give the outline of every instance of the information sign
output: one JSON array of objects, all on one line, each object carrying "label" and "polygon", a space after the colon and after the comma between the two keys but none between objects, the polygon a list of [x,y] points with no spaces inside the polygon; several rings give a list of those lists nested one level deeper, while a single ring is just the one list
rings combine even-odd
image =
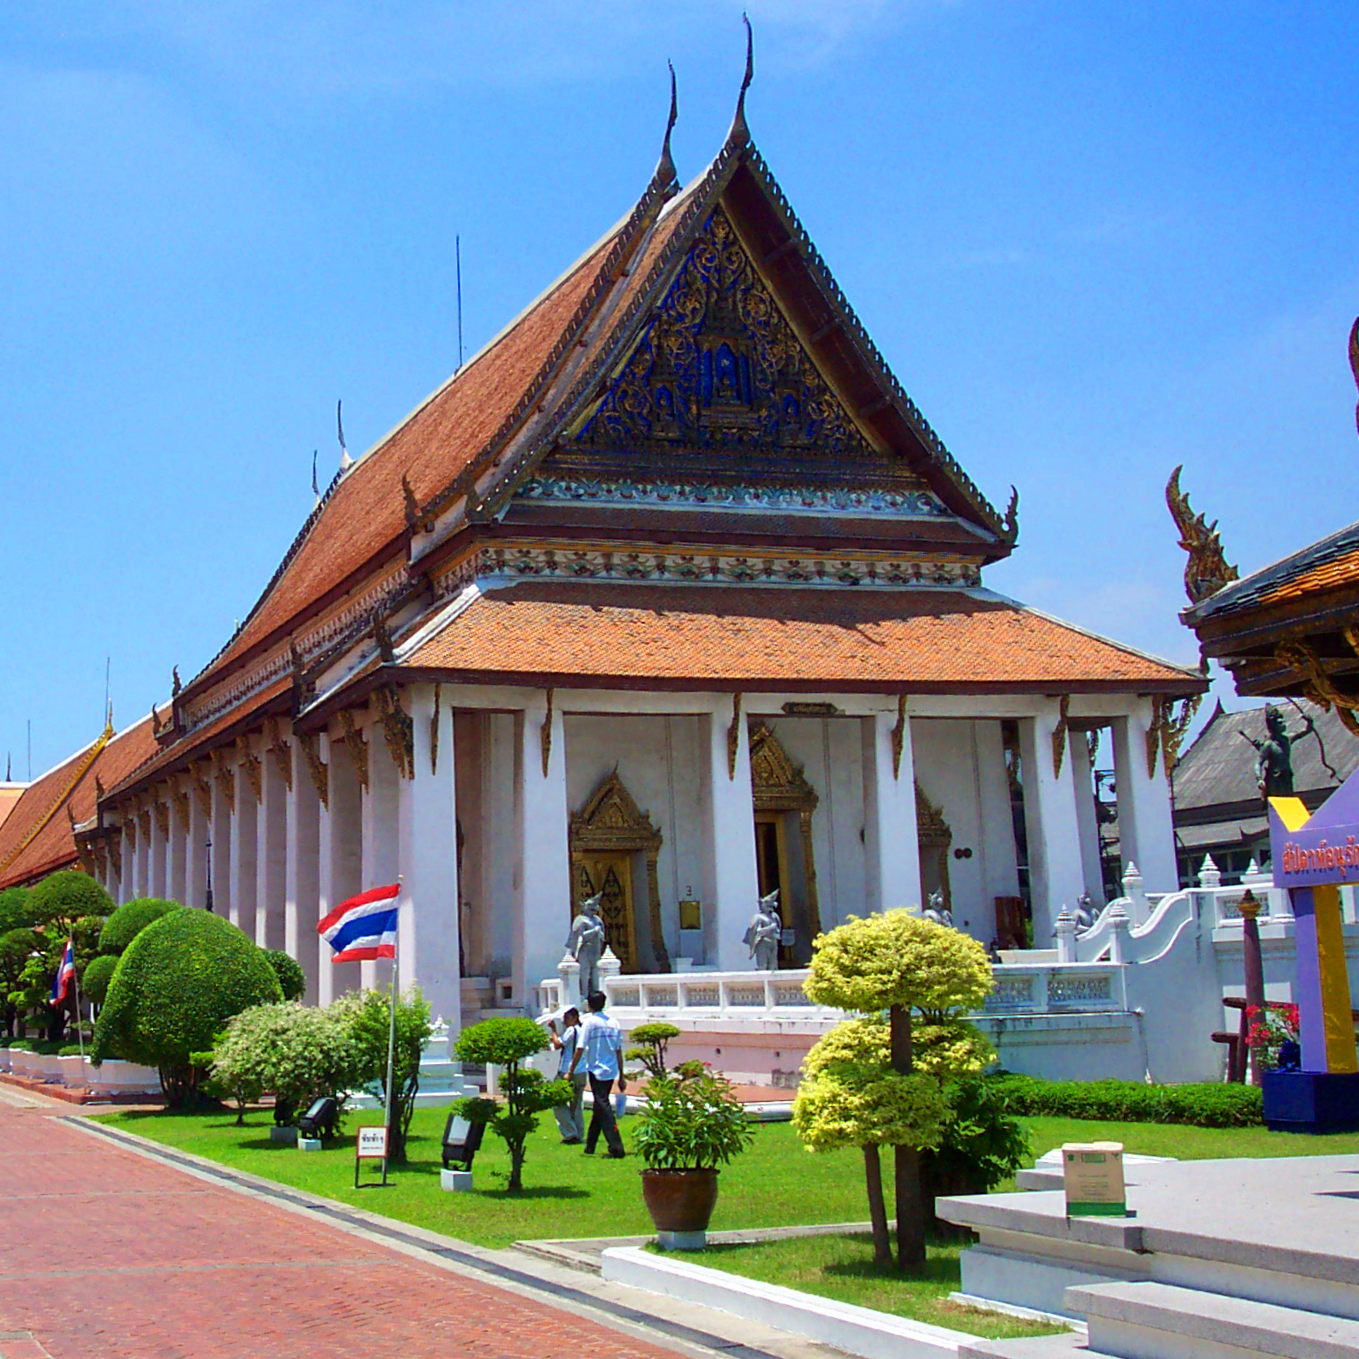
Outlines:
[{"label": "information sign", "polygon": [[1062,1149],[1067,1216],[1126,1216],[1126,1196],[1123,1165],[1124,1145],[1114,1142],[1095,1142],[1082,1144],[1065,1144]]}]

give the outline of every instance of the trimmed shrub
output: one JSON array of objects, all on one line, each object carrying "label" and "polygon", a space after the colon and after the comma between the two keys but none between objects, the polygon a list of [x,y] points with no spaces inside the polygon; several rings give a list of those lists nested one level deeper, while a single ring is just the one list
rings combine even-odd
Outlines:
[{"label": "trimmed shrub", "polygon": [[182,909],[177,902],[154,898],[140,898],[128,902],[116,908],[108,918],[101,932],[98,943],[99,953],[114,956],[120,956],[140,931],[153,922],[173,910]]},{"label": "trimmed shrub", "polygon": [[114,911],[114,904],[110,896],[94,878],[80,870],[69,869],[56,872],[43,879],[30,890],[30,907],[35,923],[46,926],[58,933],[68,933],[74,921],[82,917],[107,917]]},{"label": "trimmed shrub", "polygon": [[266,949],[265,956],[276,975],[285,1001],[299,1001],[305,992],[306,982],[304,973],[300,964],[283,950]]},{"label": "trimmed shrub", "polygon": [[117,957],[102,954],[92,959],[86,966],[81,983],[83,996],[97,1006],[105,1003],[110,982],[119,960]]},{"label": "trimmed shrub", "polygon": [[1010,1114],[1066,1117],[1086,1120],[1148,1122],[1206,1127],[1258,1126],[1263,1120],[1261,1090],[1255,1086],[1217,1082],[1162,1086],[1110,1079],[1095,1081],[1049,1081],[1040,1078],[1006,1073],[989,1078]]},{"label": "trimmed shrub", "polygon": [[316,1098],[330,1096],[343,1102],[347,1090],[361,1082],[363,1051],[342,1008],[310,1009],[291,1001],[252,1007],[233,1017],[213,1048],[211,1079],[220,1092],[237,1100],[239,1125],[244,1105],[266,1090],[275,1096],[275,1123],[288,1126]]},{"label": "trimmed shrub", "polygon": [[15,887],[0,891],[0,935],[15,929],[31,927],[35,923],[30,889]]},{"label": "trimmed shrub", "polygon": [[[389,1132],[389,1156],[394,1164],[406,1163],[406,1142],[419,1085],[419,1068],[425,1045],[432,1032],[429,1006],[417,986],[397,997],[393,1079],[392,1120]],[[340,998],[331,1008],[346,1022],[361,1051],[360,1066],[362,1083],[385,1101],[385,1083],[391,1016],[391,994],[374,990]]]},{"label": "trimmed shrub", "polygon": [[125,1059],[157,1067],[168,1101],[174,1108],[193,1100],[203,1071],[191,1061],[193,1054],[208,1051],[230,1018],[253,1006],[283,999],[277,979],[262,951],[238,927],[207,911],[182,909],[169,912],[139,932],[121,957],[95,1028],[91,1055],[96,1065],[115,1050]]}]

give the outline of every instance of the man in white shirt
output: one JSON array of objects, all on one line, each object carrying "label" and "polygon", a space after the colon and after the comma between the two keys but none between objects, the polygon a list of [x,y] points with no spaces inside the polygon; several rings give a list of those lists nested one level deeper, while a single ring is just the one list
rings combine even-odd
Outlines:
[{"label": "man in white shirt", "polygon": [[626,1153],[617,1127],[611,1096],[615,1081],[620,1093],[626,1091],[626,1081],[622,1073],[622,1033],[620,1027],[603,1011],[607,999],[602,991],[593,991],[588,998],[589,1014],[581,1025],[580,1037],[567,1074],[573,1077],[579,1065],[586,1071],[592,1097],[593,1109],[583,1149],[587,1155],[593,1154],[601,1132],[609,1149],[610,1158],[622,1158]]},{"label": "man in white shirt", "polygon": [[586,1071],[582,1069],[572,1073],[572,1060],[579,1044],[581,1032],[579,1010],[572,1005],[561,1016],[562,1029],[558,1035],[556,1020],[548,1020],[551,1044],[558,1052],[558,1079],[569,1079],[572,1087],[572,1097],[569,1103],[556,1107],[553,1111],[561,1133],[561,1142],[566,1145],[579,1145],[583,1141],[585,1129],[583,1114],[583,1094],[587,1079]]}]

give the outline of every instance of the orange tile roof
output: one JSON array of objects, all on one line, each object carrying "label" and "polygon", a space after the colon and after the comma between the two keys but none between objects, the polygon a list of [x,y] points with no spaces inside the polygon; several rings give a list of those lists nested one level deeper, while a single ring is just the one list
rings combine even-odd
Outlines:
[{"label": "orange tile roof", "polygon": [[641,687],[687,684],[962,691],[1018,689],[1068,691],[1147,687],[1190,693],[1205,687],[1199,674],[1162,662],[1006,600],[941,590],[768,590],[756,588],[629,585],[611,587],[560,582],[529,582],[483,595],[404,661],[407,667],[530,682],[614,682]]},{"label": "orange tile roof", "polygon": [[96,810],[95,777],[110,788],[156,749],[149,717],[111,739],[89,760],[98,742],[92,743],[32,784],[0,827],[0,888],[24,883],[56,869],[73,865],[77,858],[67,806],[79,823],[92,819]]},{"label": "orange tile roof", "polygon": [[117,783],[106,783],[106,793],[113,794],[144,783],[152,776],[191,758],[196,758],[207,752],[217,737],[239,725],[250,725],[252,717],[262,721],[261,710],[291,690],[292,678],[288,676],[274,681],[242,703],[229,709],[211,721],[196,729],[172,745],[162,747],[153,742],[139,763],[124,770]]},{"label": "orange tile roof", "polygon": [[1359,582],[1359,547],[1355,547],[1328,561],[1324,561],[1275,586],[1262,592],[1259,598],[1259,603],[1272,603],[1305,597],[1310,594]]}]

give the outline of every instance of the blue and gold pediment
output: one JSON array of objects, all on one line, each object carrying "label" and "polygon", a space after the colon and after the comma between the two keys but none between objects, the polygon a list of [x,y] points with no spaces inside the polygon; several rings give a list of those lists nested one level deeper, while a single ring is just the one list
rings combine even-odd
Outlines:
[{"label": "blue and gold pediment", "polygon": [[603,399],[577,435],[577,445],[597,450],[670,449],[726,450],[743,453],[787,453],[854,462],[878,458],[802,346],[740,242],[729,218],[715,207],[698,233],[682,266]]}]

